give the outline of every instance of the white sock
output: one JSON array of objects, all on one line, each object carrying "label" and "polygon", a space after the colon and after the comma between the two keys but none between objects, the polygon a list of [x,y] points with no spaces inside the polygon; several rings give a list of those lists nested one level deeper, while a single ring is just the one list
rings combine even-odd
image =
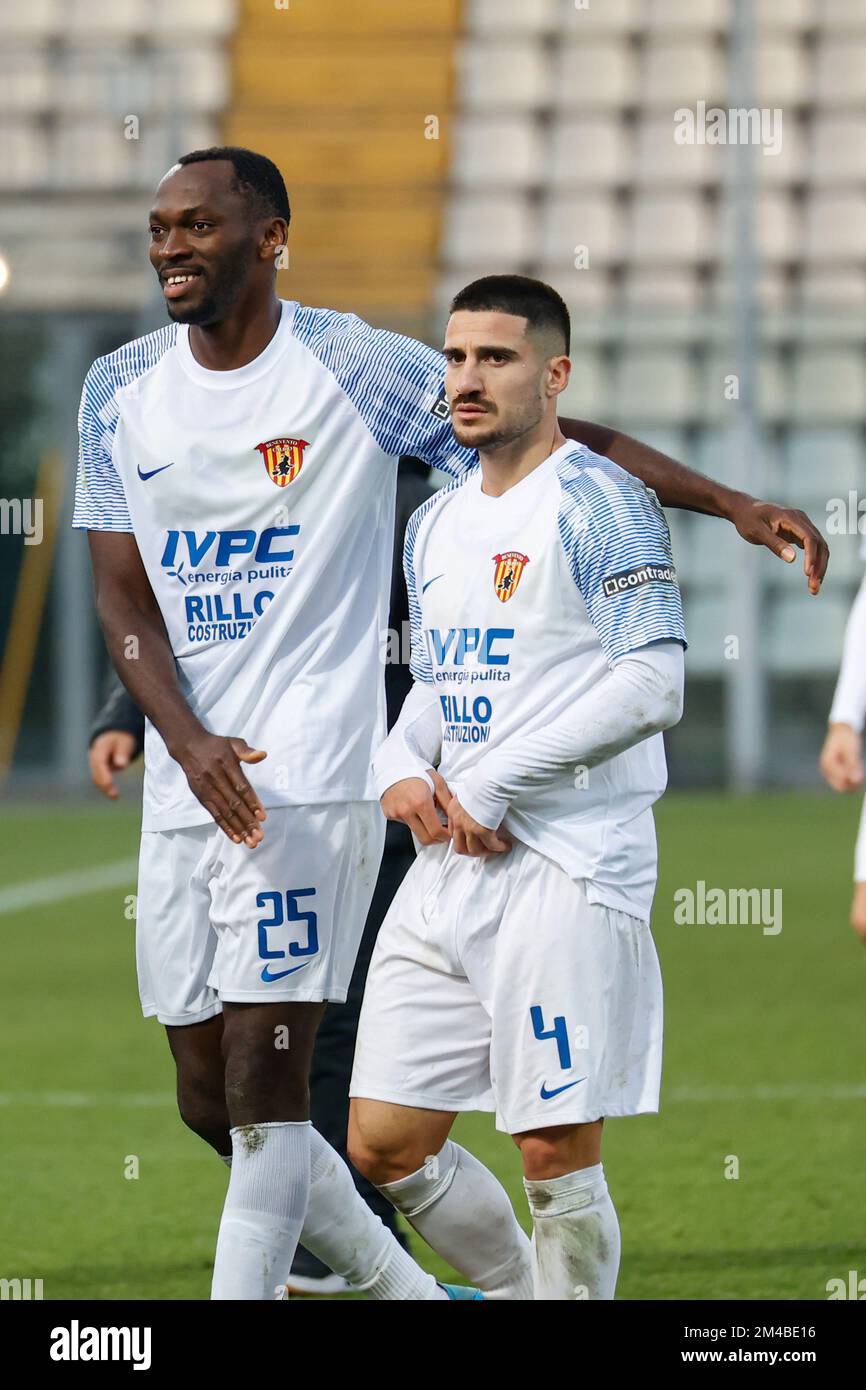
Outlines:
[{"label": "white sock", "polygon": [[376,1300],[412,1300],[435,1301],[448,1298],[432,1275],[425,1272],[399,1243],[358,1193],[348,1167],[338,1154],[316,1130],[311,1129],[311,1185],[301,1241],[305,1248],[352,1285]]},{"label": "white sock", "polygon": [[284,1289],[298,1242],[306,1208],[310,1182],[310,1123],[273,1122],[236,1127],[231,1130],[233,1148],[230,1178],[218,1236],[211,1299],[259,1301],[285,1297]]},{"label": "white sock", "polygon": [[490,1300],[531,1300],[533,1296],[531,1243],[519,1225],[507,1193],[492,1173],[469,1152],[448,1139],[440,1152],[416,1172],[400,1180],[381,1186],[381,1190],[434,1250],[462,1274]]},{"label": "white sock", "polygon": [[557,1178],[545,1180],[523,1180],[534,1222],[535,1298],[543,1300],[610,1300],[614,1298],[620,1255],[620,1234],[617,1215],[608,1191],[601,1163]]}]

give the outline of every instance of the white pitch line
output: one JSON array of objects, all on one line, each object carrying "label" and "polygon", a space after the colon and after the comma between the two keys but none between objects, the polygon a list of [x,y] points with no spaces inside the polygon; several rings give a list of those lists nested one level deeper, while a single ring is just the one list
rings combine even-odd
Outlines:
[{"label": "white pitch line", "polygon": [[[866,1096],[866,1084],[846,1084],[834,1083],[823,1086],[817,1083],[802,1084],[791,1083],[774,1086],[732,1087],[727,1088],[673,1087],[662,1098],[662,1112],[667,1103],[720,1103],[750,1101],[802,1101],[863,1100]],[[156,1093],[142,1092],[122,1093],[48,1092],[33,1091],[17,1093],[0,1091],[0,1107],[93,1108],[159,1108],[176,1104],[172,1091]]]},{"label": "white pitch line", "polygon": [[137,860],[129,858],[102,865],[83,868],[56,875],[28,881],[0,889],[0,916],[29,908],[88,895],[109,889],[123,887],[135,882],[137,871]]}]

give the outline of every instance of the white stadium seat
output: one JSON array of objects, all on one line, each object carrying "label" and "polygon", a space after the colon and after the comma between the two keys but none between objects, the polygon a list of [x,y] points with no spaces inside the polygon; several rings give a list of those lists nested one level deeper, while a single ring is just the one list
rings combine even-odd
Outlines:
[{"label": "white stadium seat", "polygon": [[559,189],[590,184],[615,185],[625,182],[629,169],[630,130],[617,117],[586,115],[582,117],[565,118],[555,123],[551,132],[549,157],[545,164],[546,177],[551,187]]},{"label": "white stadium seat", "polygon": [[845,31],[853,32],[866,30],[866,9],[861,0],[815,0],[814,22],[817,27],[837,35]]},{"label": "white stadium seat", "polygon": [[594,419],[603,418],[609,412],[609,379],[601,358],[590,350],[575,349],[571,354],[572,370],[568,386],[559,399],[558,411],[561,416]]},{"label": "white stadium seat", "polygon": [[[732,344],[730,348],[713,348],[703,359],[700,372],[701,390],[696,412],[701,419],[720,426],[728,426],[736,421],[741,383],[733,379],[739,376],[737,355]],[[757,406],[761,418],[766,421],[784,420],[787,413],[787,383],[785,370],[778,354],[765,347],[760,353],[758,365]]]},{"label": "white stadium seat", "polygon": [[17,46],[6,47],[0,55],[0,112],[22,116],[53,106],[53,86],[48,59],[44,53]]},{"label": "white stadium seat", "polygon": [[37,123],[18,120],[10,120],[4,117],[0,121],[0,187],[8,192],[45,186],[48,176],[50,156],[46,136]]},{"label": "white stadium seat", "polygon": [[641,28],[644,21],[644,0],[595,0],[585,0],[580,4],[575,0],[558,0],[558,30],[564,37],[578,39],[590,39],[603,38],[627,33]]},{"label": "white stadium seat", "polygon": [[[764,266],[774,266],[791,262],[800,256],[802,245],[801,212],[798,202],[790,194],[776,190],[763,190],[751,207],[753,236]],[[734,232],[733,208],[727,201],[722,208],[722,245],[726,258],[729,253]]]},{"label": "white stadium seat", "polygon": [[465,7],[465,26],[470,33],[482,33],[489,38],[514,33],[541,34],[555,29],[557,20],[557,0],[470,0]]},{"label": "white stadium seat", "polygon": [[62,32],[67,9],[61,0],[26,0],[26,3],[8,3],[0,7],[0,34],[4,42],[14,37],[19,37],[34,41],[38,41],[54,33]]},{"label": "white stadium seat", "polygon": [[609,310],[612,298],[612,291],[609,274],[606,267],[599,265],[580,270],[555,264],[542,263],[533,265],[531,273],[552,286],[563,297],[574,319],[587,314],[603,314]]},{"label": "white stadium seat", "polygon": [[803,182],[807,149],[803,124],[790,108],[783,107],[781,119],[781,143],[776,152],[772,152],[776,148],[771,144],[765,147],[771,152],[764,154],[764,147],[754,147],[754,169],[757,180],[765,187],[775,187]]},{"label": "white stadium seat", "polygon": [[700,302],[700,289],[696,273],[688,268],[653,268],[630,268],[623,281],[623,304],[629,308],[675,309],[681,311],[696,311]]},{"label": "white stadium seat", "polygon": [[199,0],[148,0],[146,7],[146,22],[154,35],[185,33],[203,38],[219,38],[231,34],[236,26],[238,6],[236,0],[207,0],[207,4]]},{"label": "white stadium seat", "polygon": [[864,150],[866,146],[866,111],[837,114],[819,113],[813,126],[808,172],[811,182],[819,185],[840,182],[861,183],[864,176]]},{"label": "white stadium seat", "polygon": [[828,592],[822,593],[820,602],[812,601],[805,590],[795,594],[780,590],[770,597],[766,605],[762,627],[765,637],[769,669],[778,675],[801,675],[804,670],[831,674],[838,670],[849,606],[845,598]]},{"label": "white stadium seat", "polygon": [[723,176],[723,168],[716,148],[703,143],[680,144],[674,139],[675,125],[672,111],[663,117],[653,116],[639,120],[636,130],[636,143],[634,167],[634,177],[637,183],[656,186],[664,184],[693,186],[718,180]]},{"label": "white stadium seat", "polygon": [[491,187],[511,188],[524,187],[546,180],[547,175],[542,134],[532,116],[467,116],[457,124],[452,160],[452,177],[457,185],[464,188]]},{"label": "white stadium seat", "polygon": [[668,32],[677,36],[690,31],[723,31],[727,28],[729,17],[729,0],[644,0],[643,9],[646,25],[651,31]]},{"label": "white stadium seat", "polygon": [[784,446],[784,459],[786,470],[786,481],[791,497],[801,506],[817,498],[825,499],[831,496],[847,497],[849,490],[866,493],[866,474],[863,445],[858,431],[841,428],[819,430],[806,428],[792,431],[787,437]]},{"label": "white stadium seat", "polygon": [[447,213],[444,252],[446,264],[453,266],[486,265],[488,273],[518,269],[533,252],[533,220],[527,200],[522,196],[501,194],[479,196],[464,194],[452,201]]},{"label": "white stadium seat", "polygon": [[[720,674],[729,664],[725,659],[725,639],[738,631],[736,609],[732,598],[717,595],[705,596],[687,588],[683,597],[686,636],[689,643],[685,658],[687,676]],[[703,541],[706,546],[721,544],[717,528],[713,528],[711,539]],[[695,577],[687,572],[680,566],[680,579],[688,581]]]},{"label": "white stadium seat", "polygon": [[111,0],[110,4],[93,4],[91,0],[63,0],[64,33],[71,42],[78,44],[109,40],[115,42],[145,32],[148,27],[148,0]]},{"label": "white stadium seat", "polygon": [[863,105],[866,100],[866,37],[853,35],[841,40],[834,37],[825,39],[818,45],[814,96],[822,105],[833,106]]},{"label": "white stadium seat", "polygon": [[624,42],[581,42],[563,45],[557,51],[555,63],[554,88],[555,104],[563,111],[588,107],[613,108],[634,104],[640,99],[636,58],[630,46]]},{"label": "white stadium seat", "polygon": [[462,103],[471,109],[500,110],[509,114],[515,111],[539,108],[549,103],[551,95],[549,61],[544,48],[537,42],[524,40],[495,42],[463,42],[458,49],[459,92]]},{"label": "white stadium seat", "polygon": [[797,37],[774,35],[762,37],[757,46],[755,66],[755,91],[756,103],[761,106],[784,106],[808,100],[810,95],[810,77],[808,53]]},{"label": "white stadium seat", "polygon": [[696,406],[695,382],[691,354],[684,349],[651,347],[644,349],[625,349],[616,362],[613,375],[613,405],[617,419],[632,421],[637,419],[651,423],[680,424],[694,417]]},{"label": "white stadium seat", "polygon": [[570,197],[553,197],[542,206],[538,246],[534,249],[540,260],[569,269],[574,269],[577,248],[587,247],[589,268],[602,266],[620,258],[622,245],[622,215],[614,199],[597,195],[582,195]]},{"label": "white stadium seat", "polygon": [[646,107],[655,106],[663,108],[693,105],[699,100],[705,100],[708,107],[726,104],[727,84],[726,66],[721,50],[705,42],[695,41],[650,43],[645,50],[640,78],[639,93],[641,104]]},{"label": "white stadium seat", "polygon": [[[814,0],[752,0],[756,26],[763,30],[784,30],[803,31],[811,28],[814,22]],[[825,4],[827,0],[820,0],[820,4]]]},{"label": "white stadium seat", "polygon": [[866,414],[866,369],[862,352],[857,349],[833,348],[800,348],[794,359],[791,407],[791,418],[795,423],[812,425],[826,422],[836,424],[861,422]]},{"label": "white stadium seat", "polygon": [[800,305],[808,309],[832,309],[839,312],[863,314],[866,310],[866,269],[853,267],[817,269],[807,268],[804,272],[799,287],[798,298]]},{"label": "white stadium seat", "polygon": [[806,206],[805,237],[805,257],[812,262],[853,261],[862,263],[866,255],[866,192],[859,191],[814,194]]},{"label": "white stadium seat", "polygon": [[627,224],[627,258],[635,263],[694,263],[715,258],[718,252],[713,230],[711,215],[699,194],[646,195],[635,199]]}]

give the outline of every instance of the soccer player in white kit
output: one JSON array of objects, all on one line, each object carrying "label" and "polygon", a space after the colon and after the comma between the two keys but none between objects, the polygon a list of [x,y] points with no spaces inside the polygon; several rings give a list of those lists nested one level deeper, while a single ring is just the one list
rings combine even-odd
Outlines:
[{"label": "soccer player in white kit", "polygon": [[[384,831],[369,764],[386,727],[380,644],[386,625],[397,456],[410,453],[457,476],[476,466],[474,451],[456,444],[442,393],[443,357],[419,342],[369,327],[354,316],[278,300],[274,264],[286,241],[290,209],[283,180],[271,160],[245,149],[223,147],[186,155],[161,181],[151,219],[151,258],[172,323],[95,361],[86,377],[80,411],[81,460],[74,524],[89,531],[98,611],[114,666],[146,718],[144,807],[136,940],[142,1008],[165,1024],[176,1066],[180,1115],[232,1167],[215,1260],[213,1298],[270,1299],[287,1274],[302,1225],[304,1246],[374,1299],[436,1299],[447,1295],[402,1250],[356,1194],[349,1171],[306,1120],[310,1050],[325,1001],[344,999],[377,870]],[[670,486],[670,502],[729,517],[743,537],[791,559],[790,540],[804,545],[810,583],[819,584],[825,562],[820,535],[803,515],[736,494],[607,429],[577,426],[625,454],[623,464]]]},{"label": "soccer player in white kit", "polygon": [[[842,792],[862,791],[864,786],[863,731],[866,720],[866,576],[856,596],[847,624],[841,667],[829,716],[828,729],[820,759],[821,770],[827,782],[834,790]],[[854,887],[850,916],[851,925],[866,945],[866,800],[864,800],[855,850]],[[860,554],[866,560],[866,542]]]},{"label": "soccer player in white kit", "polygon": [[[569,319],[565,305],[550,287],[521,277],[495,276],[476,281],[455,298],[445,337],[446,383],[457,439],[479,449],[480,470],[440,491],[411,517],[405,545],[415,684],[374,765],[384,810],[414,827],[422,846],[383,923],[366,984],[351,1089],[350,1155],[430,1243],[464,1273],[482,1275],[498,1247],[501,1297],[521,1297],[527,1252],[516,1222],[490,1219],[502,1207],[495,1178],[447,1137],[456,1112],[488,1108],[520,1147],[535,1235],[535,1297],[548,1299],[613,1298],[619,1258],[619,1229],[600,1160],[602,1119],[658,1110],[662,1048],[662,988],[649,922],[658,859],[651,807],[667,783],[661,731],[679,720],[682,706],[684,627],[667,525],[655,495],[616,465],[563,437],[556,418],[557,398],[568,382]],[[448,815],[448,828],[439,826],[433,798]]]}]

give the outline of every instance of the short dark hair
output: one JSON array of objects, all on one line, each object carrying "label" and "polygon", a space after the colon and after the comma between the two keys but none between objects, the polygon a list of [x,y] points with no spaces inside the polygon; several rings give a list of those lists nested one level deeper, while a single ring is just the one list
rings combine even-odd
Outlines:
[{"label": "short dark hair", "polygon": [[566,355],[570,350],[570,316],[564,300],[550,285],[532,278],[514,274],[482,276],[455,295],[450,307],[451,314],[459,311],[484,312],[503,312],[526,318],[531,329],[551,329],[562,336]]},{"label": "short dark hair", "polygon": [[195,150],[180,157],[177,162],[183,166],[197,163],[222,160],[230,162],[234,166],[236,187],[249,204],[252,214],[256,217],[279,217],[289,223],[291,215],[288,196],[284,180],[277,166],[266,156],[243,147],[233,146],[215,146],[205,149]]}]

